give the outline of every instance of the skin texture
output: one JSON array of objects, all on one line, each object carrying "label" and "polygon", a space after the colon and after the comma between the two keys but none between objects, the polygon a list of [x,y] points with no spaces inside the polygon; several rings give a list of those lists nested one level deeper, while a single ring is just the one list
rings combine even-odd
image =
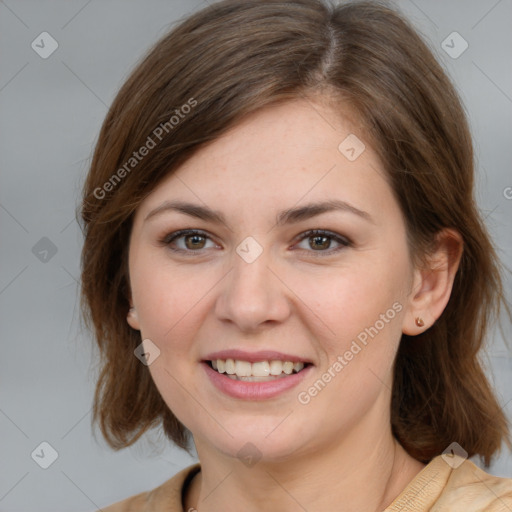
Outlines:
[{"label": "skin texture", "polygon": [[[157,346],[161,354],[148,368],[166,404],[193,434],[202,469],[188,490],[184,505],[201,511],[316,510],[383,510],[424,466],[405,453],[392,436],[389,411],[393,361],[403,332],[413,335],[429,328],[442,312],[448,300],[460,255],[460,237],[452,231],[441,232],[437,251],[430,256],[430,269],[414,268],[407,245],[405,222],[381,165],[368,143],[359,158],[350,162],[337,146],[352,132],[364,141],[364,135],[322,101],[301,99],[262,109],[196,154],[155,188],[137,209],[130,242],[129,263],[133,309],[128,316],[129,324]],[[295,355],[314,363],[303,383],[275,398],[258,401],[237,400],[220,393],[209,381],[200,362],[209,353],[222,349],[274,350]],[[373,326],[395,303],[395,314],[307,405],[299,402],[298,393],[308,390],[366,328]],[[346,201],[371,216],[369,220],[348,211],[331,211],[290,225],[276,226],[277,212],[331,199]],[[164,202],[179,199],[223,212],[226,224],[206,221],[170,210],[146,217]],[[264,252],[253,262],[248,264],[235,250],[248,235],[257,240]],[[315,249],[315,235],[300,239],[310,229],[326,229],[352,241],[347,247],[331,239],[316,241],[323,248]],[[209,238],[181,238],[166,246],[162,239],[181,228],[205,231]],[[236,453],[250,441],[262,458],[250,468],[240,461]],[[425,320],[423,328],[414,324],[417,316]],[[172,247],[187,250],[188,254],[173,252]]]}]

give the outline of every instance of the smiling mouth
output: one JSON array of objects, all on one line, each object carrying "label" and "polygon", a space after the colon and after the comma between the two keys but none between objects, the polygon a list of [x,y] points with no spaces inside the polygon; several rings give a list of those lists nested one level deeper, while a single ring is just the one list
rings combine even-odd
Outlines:
[{"label": "smiling mouth", "polygon": [[252,363],[247,361],[230,359],[217,359],[215,360],[205,361],[211,368],[221,374],[223,374],[230,379],[249,382],[265,382],[287,377],[300,372],[311,364],[309,363],[274,360],[260,361]]}]

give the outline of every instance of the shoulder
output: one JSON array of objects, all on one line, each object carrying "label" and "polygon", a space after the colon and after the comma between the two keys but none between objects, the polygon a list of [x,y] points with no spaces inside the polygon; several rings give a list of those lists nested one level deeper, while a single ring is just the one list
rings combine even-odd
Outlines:
[{"label": "shoulder", "polygon": [[469,460],[465,460],[458,468],[452,468],[445,487],[436,504],[440,510],[460,510],[465,512],[485,510],[489,512],[508,511],[512,510],[512,479],[496,477],[485,472]]},{"label": "shoulder", "polygon": [[182,492],[185,485],[200,469],[200,464],[195,464],[184,469],[178,473],[173,477],[151,491],[143,492],[106,507],[101,508],[102,512],[182,512]]},{"label": "shoulder", "polygon": [[483,511],[492,512],[510,512],[512,508],[512,479],[496,477],[487,473],[468,460],[463,459],[455,455],[450,458],[446,456],[437,456],[417,475],[384,512],[408,511],[423,512],[429,511],[434,512],[479,512]]}]

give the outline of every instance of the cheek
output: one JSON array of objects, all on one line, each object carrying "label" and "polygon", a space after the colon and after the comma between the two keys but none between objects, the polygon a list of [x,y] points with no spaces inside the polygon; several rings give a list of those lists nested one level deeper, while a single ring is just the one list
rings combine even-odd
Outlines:
[{"label": "cheek", "polygon": [[214,291],[215,284],[219,279],[216,272],[209,268],[197,269],[192,272],[190,267],[172,264],[160,255],[153,257],[149,254],[142,254],[131,261],[130,274],[133,300],[136,307],[140,324],[142,337],[151,339],[160,349],[164,356],[171,352],[174,357],[177,353],[187,354],[185,356],[195,360],[194,345],[191,341],[202,322],[202,317],[210,291]]},{"label": "cheek", "polygon": [[348,264],[341,268],[335,268],[327,272],[322,272],[313,277],[296,276],[292,287],[297,294],[312,311],[317,318],[316,323],[320,328],[317,334],[321,332],[324,338],[323,345],[331,358],[347,350],[353,340],[358,339],[364,343],[365,339],[382,339],[382,343],[395,342],[401,331],[401,312],[404,308],[407,260],[398,254],[387,256],[381,253],[379,258],[375,258],[375,254],[362,255],[357,264]]},{"label": "cheek", "polygon": [[[337,429],[336,425],[348,425],[357,420],[377,401],[379,396],[387,396],[392,384],[392,368],[401,335],[401,327],[404,308],[403,283],[396,266],[374,261],[372,265],[351,266],[344,269],[337,269],[335,273],[314,280],[316,286],[303,287],[297,294],[306,294],[306,288],[310,290],[306,301],[318,318],[315,324],[321,327],[313,333],[322,353],[320,370],[315,381],[300,389],[299,404],[313,417],[322,416],[327,408],[334,420],[330,425],[318,425],[319,430]],[[333,404],[339,405],[333,409]]]},{"label": "cheek", "polygon": [[197,360],[199,356],[196,345],[192,343],[203,320],[201,316],[207,300],[207,293],[217,281],[211,271],[191,272],[183,267],[171,265],[162,258],[157,261],[148,254],[145,258],[139,257],[133,259],[130,271],[133,301],[136,307],[141,329],[141,339],[149,338],[160,350],[159,356],[149,367],[153,381],[167,405],[185,425],[193,424],[193,418],[202,412],[191,405],[190,396],[201,396],[195,386],[193,371],[197,371]]}]

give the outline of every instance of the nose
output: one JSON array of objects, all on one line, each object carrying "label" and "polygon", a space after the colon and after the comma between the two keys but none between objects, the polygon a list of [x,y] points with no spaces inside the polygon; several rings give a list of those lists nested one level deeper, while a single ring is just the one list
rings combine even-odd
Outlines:
[{"label": "nose", "polygon": [[232,323],[241,331],[246,333],[258,331],[264,326],[282,323],[290,316],[291,308],[290,291],[279,277],[278,272],[270,267],[266,252],[265,251],[254,261],[249,263],[235,253],[234,257],[233,268],[222,282],[220,291],[215,304],[215,314],[219,320]]}]

